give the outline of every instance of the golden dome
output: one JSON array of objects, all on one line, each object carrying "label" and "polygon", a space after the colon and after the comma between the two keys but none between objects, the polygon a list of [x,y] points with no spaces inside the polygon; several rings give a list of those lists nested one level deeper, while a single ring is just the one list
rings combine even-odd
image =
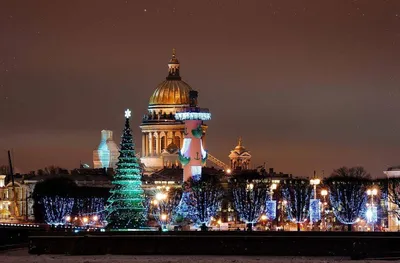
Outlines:
[{"label": "golden dome", "polygon": [[242,153],[246,152],[245,146],[244,148],[242,145],[242,139],[240,136],[238,143],[239,144],[235,147],[234,151],[238,153],[238,154],[242,154]]},{"label": "golden dome", "polygon": [[191,87],[185,82],[181,80],[169,80],[167,79],[158,85],[158,86],[150,98],[149,105],[175,105],[188,104],[190,103],[189,94]]},{"label": "golden dome", "polygon": [[168,75],[166,78],[166,80],[159,84],[154,92],[150,98],[149,105],[179,105],[190,104],[189,92],[192,90],[190,86],[180,78],[180,64],[177,58],[176,59],[175,49],[173,49],[172,56],[168,64]]}]

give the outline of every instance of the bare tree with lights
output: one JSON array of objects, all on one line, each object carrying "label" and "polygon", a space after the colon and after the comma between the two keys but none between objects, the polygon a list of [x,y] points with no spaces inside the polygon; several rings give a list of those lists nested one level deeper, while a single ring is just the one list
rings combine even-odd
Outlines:
[{"label": "bare tree with lights", "polygon": [[288,214],[289,219],[293,222],[297,224],[297,230],[300,231],[300,225],[307,220],[309,213],[310,205],[310,201],[312,193],[313,187],[308,179],[291,179],[287,180],[284,180],[281,184],[282,197],[286,200],[286,210]]},{"label": "bare tree with lights", "polygon": [[330,177],[326,179],[324,183],[328,186],[329,190],[330,201],[335,217],[342,223],[348,226],[348,231],[352,231],[352,225],[356,223],[363,214],[366,208],[367,198],[366,192],[369,186],[371,185],[370,176],[363,167],[354,167],[350,168],[342,167],[341,168],[334,170]]},{"label": "bare tree with lights", "polygon": [[270,196],[270,183],[268,180],[257,175],[257,178],[252,178],[248,176],[244,176],[243,174],[239,174],[233,177],[229,182],[229,186],[235,209],[240,219],[248,224],[253,224],[257,222],[266,209],[266,203]]},{"label": "bare tree with lights", "polygon": [[200,225],[209,225],[211,218],[217,214],[220,207],[224,191],[221,184],[221,180],[219,175],[215,174],[211,174],[203,173],[199,179],[191,178],[183,184],[184,190],[180,206],[180,210],[186,210],[181,214],[184,214],[186,218],[192,220],[195,224]]},{"label": "bare tree with lights", "polygon": [[164,226],[169,224],[175,220],[176,212],[178,206],[180,202],[182,195],[182,188],[172,188],[166,187],[156,192],[150,201],[150,211],[152,215],[159,225],[164,229]]}]

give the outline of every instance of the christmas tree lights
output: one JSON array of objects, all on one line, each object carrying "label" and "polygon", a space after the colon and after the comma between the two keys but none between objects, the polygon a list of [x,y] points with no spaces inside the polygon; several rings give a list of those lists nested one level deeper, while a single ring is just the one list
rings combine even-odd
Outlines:
[{"label": "christmas tree lights", "polygon": [[107,213],[108,228],[121,230],[132,229],[143,227],[146,221],[146,213],[144,192],[141,185],[141,174],[139,162],[135,154],[133,140],[129,123],[130,114],[130,110],[126,110],[125,114],[126,120],[121,142],[120,145],[120,154],[117,165],[116,173],[113,179],[112,183],[114,186],[110,191],[111,195],[108,200]]}]

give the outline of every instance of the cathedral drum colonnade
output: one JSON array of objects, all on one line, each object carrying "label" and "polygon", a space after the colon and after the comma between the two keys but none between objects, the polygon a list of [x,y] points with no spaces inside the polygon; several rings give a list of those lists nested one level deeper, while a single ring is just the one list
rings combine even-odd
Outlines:
[{"label": "cathedral drum colonnade", "polygon": [[[175,50],[173,50],[172,56],[168,64],[168,74],[165,80],[159,84],[150,98],[147,114],[144,115],[140,126],[142,133],[142,140],[141,161],[145,167],[145,172],[149,174],[165,167],[180,167],[179,156],[179,151],[183,145],[183,140],[185,136],[185,125],[183,121],[175,119],[175,114],[179,111],[190,106],[190,93],[193,89],[180,77],[180,63],[176,57]],[[202,135],[203,145],[205,140],[205,132],[208,127],[202,123],[202,127],[203,133]]]}]

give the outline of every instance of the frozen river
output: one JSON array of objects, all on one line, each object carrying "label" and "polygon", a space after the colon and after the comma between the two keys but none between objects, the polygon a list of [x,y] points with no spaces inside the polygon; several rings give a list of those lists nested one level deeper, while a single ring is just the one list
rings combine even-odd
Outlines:
[{"label": "frozen river", "polygon": [[292,262],[299,263],[303,262],[316,263],[321,263],[338,262],[342,263],[367,262],[375,263],[384,262],[389,262],[386,260],[372,260],[352,261],[348,258],[329,258],[289,257],[277,257],[255,256],[168,256],[128,256],[108,255],[86,256],[75,256],[53,255],[29,255],[26,249],[20,249],[0,253],[0,262],[15,263],[25,263],[29,262],[36,263],[129,263],[199,263],[234,263],[249,262],[253,263],[260,262],[268,262],[283,263]]}]

